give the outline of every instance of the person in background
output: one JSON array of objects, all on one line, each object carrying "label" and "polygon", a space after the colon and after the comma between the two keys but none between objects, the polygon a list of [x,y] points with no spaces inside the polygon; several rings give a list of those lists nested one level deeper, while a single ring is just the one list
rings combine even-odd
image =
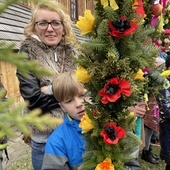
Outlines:
[{"label": "person in background", "polygon": [[[3,155],[3,151],[5,151],[5,154],[8,161],[9,159],[7,149],[8,148],[3,148],[5,149],[0,149],[0,170],[3,170],[2,164],[3,158],[2,153]],[[4,93],[2,97],[1,101],[3,101],[7,98],[5,97],[7,93],[7,92],[5,88],[4,87],[4,86],[0,80],[0,90],[1,92],[4,91]],[[2,137],[4,138],[0,138],[0,145],[3,144],[7,143],[7,136]],[[1,77],[0,79],[1,81]]]},{"label": "person in background", "polygon": [[[170,86],[169,88],[161,90],[161,95],[158,99],[158,103],[160,111],[159,131],[159,137],[161,149],[160,153],[160,157],[163,161],[164,159],[166,164],[165,170],[170,170],[170,132],[169,134],[170,128]],[[165,64],[167,70],[170,70],[170,52],[168,52],[166,57]],[[167,79],[170,83],[170,76],[168,76]]]},{"label": "person in background", "polygon": [[151,144],[151,145],[156,146],[160,146],[159,139],[159,132],[154,131],[151,137],[151,142],[150,140]]},{"label": "person in background", "polygon": [[[147,108],[146,113],[143,120],[144,120],[144,124],[145,140],[145,146],[142,151],[141,158],[141,159],[151,163],[154,164],[158,164],[159,162],[159,157],[156,155],[152,153],[151,142],[151,138],[154,133],[155,132],[159,132],[159,108],[155,94],[151,93],[148,96]],[[165,63],[165,59],[160,56],[158,56],[155,61],[155,67],[158,69],[163,68]]]},{"label": "person in background", "polygon": [[[75,47],[76,43],[74,40],[76,40],[74,34],[72,30],[70,17],[63,10],[61,5],[57,1],[53,1],[47,0],[47,2],[43,1],[38,4],[33,11],[31,18],[27,26],[25,27],[24,32],[26,39],[22,43],[20,48],[20,52],[26,53],[26,60],[36,60],[39,66],[54,73],[55,76],[63,72],[71,70],[75,68],[74,60],[77,54]],[[25,78],[21,73],[17,71],[17,75],[19,83],[20,92],[25,101],[29,102],[27,114],[31,110],[38,108],[42,109],[42,114],[48,114],[52,117],[56,117],[63,118],[64,114],[54,96],[52,90],[52,86],[53,76],[43,76],[39,77],[35,76],[36,75],[29,71],[28,70],[29,76]],[[42,160],[43,162],[45,144],[47,139],[54,129],[55,128],[47,127],[46,130],[42,131],[39,130],[34,127],[31,127],[31,136],[32,158],[32,162],[34,170],[40,170],[42,166]]]},{"label": "person in background", "polygon": [[[139,154],[140,148],[142,146],[138,146],[131,154],[132,157],[133,155],[135,159],[133,161],[126,163],[125,164],[126,168],[132,170],[130,169],[134,170],[133,169],[137,170],[141,170],[141,169],[138,158],[139,158]],[[131,112],[134,112],[135,115],[140,118],[143,118],[146,112],[146,103],[142,101],[141,102],[137,102],[135,106],[132,106],[127,109]],[[141,131],[140,134],[136,134],[142,141],[143,142],[144,142],[143,137],[143,122],[142,120],[142,124],[137,124],[136,127],[139,126],[141,127],[138,127],[140,130]]]},{"label": "person in background", "polygon": [[69,71],[71,72],[66,72],[57,76],[54,80],[52,88],[53,89],[53,93],[56,99],[59,103],[62,109],[66,114],[63,123],[57,127],[53,133],[50,136],[47,141],[45,149],[45,154],[43,162],[42,170],[77,170],[83,161],[82,156],[85,150],[84,148],[85,142],[83,138],[82,130],[79,126],[80,120],[85,113],[85,90],[82,84],[78,82],[75,75],[75,71]]},{"label": "person in background", "polygon": [[156,155],[152,153],[151,142],[151,138],[154,132],[154,130],[146,126],[144,126],[145,138],[145,146],[142,151],[141,159],[151,163],[154,164],[158,164],[159,162],[159,157]]},{"label": "person in background", "polygon": [[152,153],[151,142],[151,138],[155,131],[158,132],[159,130],[159,110],[155,95],[154,94],[150,94],[148,98],[149,98],[148,103],[146,113],[143,120],[144,120],[144,124],[145,140],[145,146],[142,151],[141,159],[142,159],[153,164],[158,164],[159,162],[159,157],[156,155]]}]

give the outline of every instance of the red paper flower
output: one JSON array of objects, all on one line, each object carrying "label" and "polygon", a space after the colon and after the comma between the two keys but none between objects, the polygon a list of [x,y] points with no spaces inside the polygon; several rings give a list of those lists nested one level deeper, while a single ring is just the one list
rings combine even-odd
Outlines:
[{"label": "red paper flower", "polygon": [[114,77],[116,78],[112,78],[107,84],[105,84],[104,88],[99,91],[98,94],[98,95],[102,96],[101,102],[104,104],[107,104],[109,102],[116,102],[121,96],[121,94],[125,94],[123,95],[129,96],[131,95],[130,86],[130,82],[129,82],[124,79],[119,80],[119,78],[118,77]]},{"label": "red paper flower", "polygon": [[119,140],[125,136],[126,134],[125,130],[121,127],[119,126],[115,123],[109,122],[110,123],[106,123],[104,126],[104,128],[100,134],[102,136],[105,143],[110,145],[111,144],[117,144]]},{"label": "red paper flower", "polygon": [[144,74],[144,76],[148,75],[151,71],[150,69],[146,67],[147,68],[143,68],[142,70]]},{"label": "red paper flower", "polygon": [[170,29],[165,29],[163,33],[166,34],[170,34]]},{"label": "red paper flower", "polygon": [[115,37],[119,37],[117,38],[121,37],[131,34],[137,29],[137,24],[134,22],[130,22],[128,21],[126,16],[123,16],[121,17],[116,21],[115,22],[109,21],[108,25],[109,24],[110,31],[109,34]]}]

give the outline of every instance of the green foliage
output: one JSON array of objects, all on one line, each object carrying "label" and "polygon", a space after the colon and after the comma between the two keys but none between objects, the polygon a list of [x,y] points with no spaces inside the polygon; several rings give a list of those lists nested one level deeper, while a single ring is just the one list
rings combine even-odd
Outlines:
[{"label": "green foliage", "polygon": [[110,20],[114,20],[118,17],[117,12],[112,9],[111,7],[107,6],[104,11],[105,16],[106,14],[106,18],[108,18]]},{"label": "green foliage", "polygon": [[15,134],[14,129],[10,128],[15,125],[18,129],[20,131],[27,135],[29,135],[30,132],[28,128],[28,124],[30,124],[36,127],[41,130],[44,130],[46,127],[46,125],[51,125],[49,126],[53,127],[61,123],[63,121],[60,119],[56,118],[50,119],[52,118],[48,115],[44,115],[40,117],[38,116],[41,114],[41,110],[40,109],[36,109],[30,112],[30,113],[23,116],[22,117],[21,113],[26,107],[26,103],[22,103],[18,105],[15,107],[13,106],[15,101],[11,98],[6,100],[2,100],[3,94],[4,93],[2,89],[0,92],[0,116],[0,138],[1,138],[6,135],[8,136],[12,136]]},{"label": "green foliage", "polygon": [[131,1],[127,1],[123,0],[124,1],[119,1],[119,11],[117,11],[119,14],[119,16],[128,16],[132,11],[132,5]]},{"label": "green foliage", "polygon": [[[16,126],[20,129],[19,130],[28,135],[29,133],[28,126],[27,128],[28,122],[30,125],[30,123],[36,127],[41,130],[45,130],[45,125],[51,124],[49,125],[54,126],[57,124],[61,123],[61,121],[60,119],[56,119],[52,120],[51,117],[47,116],[48,115],[41,116],[41,118],[38,117],[41,113],[40,109],[36,109],[28,114],[24,115],[26,116],[21,116],[21,112],[26,106],[24,103],[14,108],[10,105],[13,104],[14,100],[12,99],[8,99],[10,100],[2,101],[1,102],[1,106],[0,110],[1,114],[0,121],[1,119],[0,128],[6,134],[10,136],[14,134],[13,133],[12,129],[10,129],[11,125],[18,125]],[[13,108],[11,109],[5,109],[7,108]]]}]

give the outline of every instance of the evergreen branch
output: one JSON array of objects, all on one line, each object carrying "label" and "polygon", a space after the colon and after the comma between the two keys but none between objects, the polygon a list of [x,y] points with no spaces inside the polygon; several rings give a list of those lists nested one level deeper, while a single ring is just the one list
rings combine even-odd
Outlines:
[{"label": "evergreen branch", "polygon": [[96,161],[95,163],[94,161],[90,159],[91,160],[88,160],[81,165],[80,166],[78,169],[79,170],[90,170],[95,169],[96,165]]},{"label": "evergreen branch", "polygon": [[[47,126],[45,125],[51,125],[49,126],[54,127],[62,122],[61,119],[56,118],[50,119],[52,118],[48,115],[38,116],[41,114],[41,110],[39,109],[34,110],[22,116],[21,113],[25,108],[27,104],[23,103],[21,104],[16,106],[15,108],[11,106],[14,104],[15,100],[11,98],[6,100],[0,102],[0,130],[1,128],[4,133],[2,134],[6,134],[8,136],[12,136],[15,134],[13,128],[12,130],[11,126],[15,125],[20,131],[26,134],[29,134],[29,131],[27,125],[29,124],[34,126],[41,130],[45,130],[43,129]],[[11,109],[6,109],[9,108]]]},{"label": "evergreen branch", "polygon": [[132,9],[132,5],[131,1],[124,0],[120,2],[119,9],[121,9],[120,14],[120,16],[128,16],[130,13]]},{"label": "evergreen branch", "polygon": [[5,47],[7,48],[3,48],[5,44],[5,42],[0,42],[0,59],[1,61],[9,63],[17,67],[18,70],[25,76],[27,76],[28,72],[28,70],[35,73],[38,76],[45,74],[46,75],[52,75],[52,73],[43,68],[39,67],[37,63],[34,61],[32,61],[26,62],[25,58],[25,54],[17,53],[13,52],[12,49],[14,45],[10,45]]},{"label": "evergreen branch", "polygon": [[108,38],[108,31],[109,33],[108,24],[108,20],[104,19],[106,20],[102,20],[98,27],[97,34],[98,35],[98,39],[100,39],[106,41]]},{"label": "evergreen branch", "polygon": [[82,44],[83,49],[87,49],[91,51],[97,51],[95,50],[99,51],[103,51],[104,50],[106,46],[104,41],[99,38],[97,38],[89,40],[87,43]]},{"label": "evergreen branch", "polygon": [[107,6],[105,9],[105,13],[104,11],[105,17],[109,20],[113,21],[117,20],[118,16],[119,17],[116,11],[111,8],[112,7]]}]

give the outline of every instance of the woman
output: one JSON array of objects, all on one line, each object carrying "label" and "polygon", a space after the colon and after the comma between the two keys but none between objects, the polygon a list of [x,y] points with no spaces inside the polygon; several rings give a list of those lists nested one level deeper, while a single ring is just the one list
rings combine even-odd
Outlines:
[{"label": "woman", "polygon": [[[63,72],[71,70],[75,68],[74,60],[75,52],[73,45],[73,38],[75,38],[72,33],[71,22],[69,17],[62,9],[59,3],[55,1],[47,1],[47,3],[41,3],[36,6],[32,14],[31,20],[25,28],[24,32],[26,39],[22,42],[21,46],[20,51],[27,53],[27,60],[36,60],[39,66],[55,73],[53,74],[59,74]],[[36,108],[40,108],[42,110],[42,114],[49,114],[53,117],[63,117],[63,112],[59,107],[58,103],[54,97],[52,92],[51,85],[53,78],[52,76],[43,76],[39,78],[34,75],[34,74],[29,72],[29,77],[25,78],[20,74],[22,73],[17,72],[17,76],[19,80],[20,84],[20,90],[21,94],[25,101],[29,101],[28,109],[31,110]],[[31,140],[32,154],[32,163],[35,170],[40,170],[42,165],[45,144],[48,137],[51,133],[55,127],[53,128],[47,127],[46,131],[40,131],[33,127],[32,128]]]}]

